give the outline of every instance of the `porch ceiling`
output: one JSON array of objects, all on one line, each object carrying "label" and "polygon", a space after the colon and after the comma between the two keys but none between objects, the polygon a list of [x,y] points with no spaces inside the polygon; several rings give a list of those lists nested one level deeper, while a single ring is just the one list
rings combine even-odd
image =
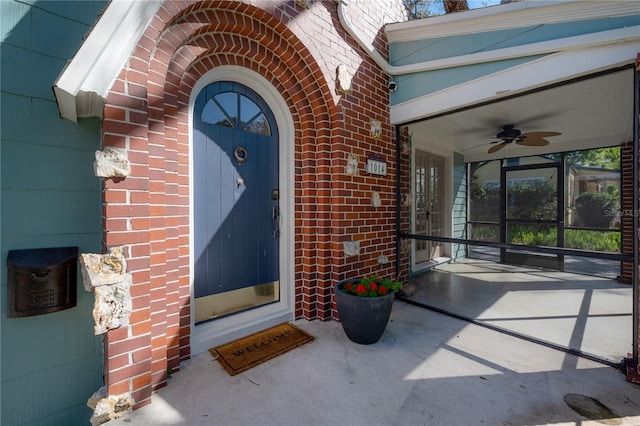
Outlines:
[{"label": "porch ceiling", "polygon": [[[544,154],[549,153],[618,145],[633,140],[633,68],[627,68],[604,74],[600,74],[565,84],[552,86],[498,101],[470,107],[433,117],[408,125],[414,145],[454,150],[463,154],[466,162],[493,159]],[[561,135],[548,138],[550,144],[543,147],[527,147],[512,143],[492,155],[487,152],[502,127],[511,124],[524,133],[543,131],[561,132]]]}]

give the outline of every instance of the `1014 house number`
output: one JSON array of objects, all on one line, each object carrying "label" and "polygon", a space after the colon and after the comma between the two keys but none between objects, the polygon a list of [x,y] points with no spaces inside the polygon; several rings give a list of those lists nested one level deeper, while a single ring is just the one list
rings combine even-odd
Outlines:
[{"label": "1014 house number", "polygon": [[383,161],[379,161],[371,159],[367,159],[366,169],[367,173],[372,174],[386,176],[387,174],[387,164]]}]

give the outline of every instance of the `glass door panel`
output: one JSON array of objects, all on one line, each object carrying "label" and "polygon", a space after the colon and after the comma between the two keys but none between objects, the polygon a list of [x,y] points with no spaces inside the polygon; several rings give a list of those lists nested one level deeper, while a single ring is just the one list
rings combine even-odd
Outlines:
[{"label": "glass door panel", "polygon": [[[443,158],[427,152],[416,150],[415,157],[414,186],[415,195],[414,210],[414,231],[416,235],[442,236],[445,224],[444,207],[444,167],[445,163]],[[414,255],[416,264],[428,261],[443,255],[440,249],[440,243],[421,240],[414,240]]]},{"label": "glass door panel", "polygon": [[544,220],[556,221],[558,213],[557,184],[557,167],[529,170],[515,170],[506,172],[506,219],[533,221]]},{"label": "glass door panel", "polygon": [[[439,237],[443,237],[444,221],[444,158],[431,154],[429,156],[429,222],[429,235]],[[440,249],[441,243],[437,242],[432,242],[430,247],[429,258],[434,259],[439,257],[443,254]]]},{"label": "glass door panel", "polygon": [[[562,228],[562,210],[560,206],[564,191],[559,191],[559,165],[543,165],[539,166],[529,165],[527,166],[505,167],[503,183],[504,211],[504,223],[503,227],[504,239],[505,243],[556,247],[561,245],[558,237]],[[522,250],[507,250],[502,250],[503,261],[508,263],[557,269],[562,269],[561,258],[555,255],[536,254]]]},{"label": "glass door panel", "polygon": [[[493,161],[470,163],[468,173],[470,177],[469,206],[468,219],[470,240],[500,242],[500,235],[501,205],[500,198],[501,160],[493,160]],[[492,247],[469,245],[468,250],[469,257],[498,261],[500,257],[500,249]]]}]

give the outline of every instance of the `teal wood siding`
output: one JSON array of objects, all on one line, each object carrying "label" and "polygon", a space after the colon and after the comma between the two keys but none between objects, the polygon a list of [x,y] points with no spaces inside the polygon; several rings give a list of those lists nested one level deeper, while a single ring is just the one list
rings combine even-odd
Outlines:
[{"label": "teal wood siding", "polygon": [[1,194],[0,247],[2,258],[0,298],[1,367],[0,372],[0,425],[87,425],[92,413],[85,402],[103,383],[103,356],[102,337],[93,335],[93,294],[84,290],[78,266],[77,307],[60,312],[23,318],[7,318],[7,255],[10,250],[72,246],[78,246],[80,252],[98,253],[102,251],[101,182],[93,173],[94,152],[100,148],[100,120],[82,118],[78,124],[60,119],[52,88],[53,83],[75,51],[105,5],[105,1],[85,1],[69,2],[47,1],[18,2],[2,0],[0,4],[1,65],[0,82],[0,183]]},{"label": "teal wood siding", "polygon": [[[466,166],[463,155],[459,153],[454,153],[453,162],[453,192],[452,233],[452,238],[467,238],[466,225],[467,218],[466,211],[467,187],[466,170]],[[453,260],[460,259],[466,257],[466,249],[464,245],[458,244],[452,244],[451,250],[452,250],[451,256]]]},{"label": "teal wood siding", "polygon": [[640,24],[640,15],[620,17],[530,26],[504,30],[490,31],[485,32],[392,43],[390,45],[390,64],[398,66],[489,51],[576,36],[633,26]]},{"label": "teal wood siding", "polygon": [[393,80],[397,83],[398,91],[390,93],[390,103],[394,105],[430,94],[476,79],[526,63],[544,56],[545,55],[536,55],[527,57],[510,59],[465,66],[456,67],[395,76]]}]

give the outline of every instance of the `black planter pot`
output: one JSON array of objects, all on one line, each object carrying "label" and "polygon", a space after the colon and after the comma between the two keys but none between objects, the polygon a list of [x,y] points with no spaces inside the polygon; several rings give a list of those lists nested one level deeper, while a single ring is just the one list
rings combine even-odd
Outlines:
[{"label": "black planter pot", "polygon": [[357,279],[347,279],[338,282],[334,287],[338,312],[342,326],[348,338],[355,343],[364,344],[372,344],[378,342],[385,330],[390,317],[393,302],[396,294],[392,292],[384,296],[378,297],[361,297],[345,293],[340,289],[348,282],[357,282]]}]

